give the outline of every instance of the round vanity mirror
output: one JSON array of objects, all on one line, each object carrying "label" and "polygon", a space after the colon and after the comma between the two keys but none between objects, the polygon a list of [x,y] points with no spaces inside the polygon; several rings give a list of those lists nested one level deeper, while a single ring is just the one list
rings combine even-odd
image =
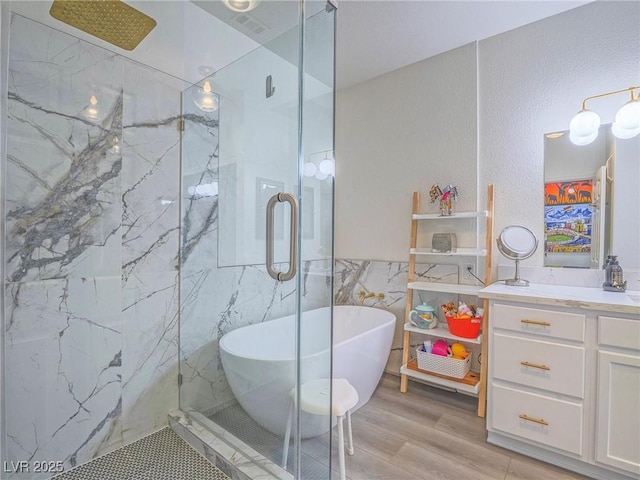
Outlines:
[{"label": "round vanity mirror", "polygon": [[528,286],[529,282],[520,278],[519,273],[519,261],[531,257],[536,250],[538,245],[538,241],[534,233],[529,229],[523,226],[518,225],[506,226],[497,238],[497,244],[500,251],[505,257],[515,261],[515,274],[514,278],[505,280],[505,285],[520,286]]}]

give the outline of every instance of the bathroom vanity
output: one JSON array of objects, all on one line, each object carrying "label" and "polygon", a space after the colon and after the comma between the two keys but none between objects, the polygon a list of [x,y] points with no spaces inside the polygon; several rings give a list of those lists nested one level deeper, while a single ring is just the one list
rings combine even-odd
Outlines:
[{"label": "bathroom vanity", "polygon": [[496,283],[481,290],[479,296],[490,300],[489,321],[489,357],[487,425],[488,442],[602,480],[640,479],[640,292],[613,293],[594,288],[533,284],[528,287],[517,287]]}]

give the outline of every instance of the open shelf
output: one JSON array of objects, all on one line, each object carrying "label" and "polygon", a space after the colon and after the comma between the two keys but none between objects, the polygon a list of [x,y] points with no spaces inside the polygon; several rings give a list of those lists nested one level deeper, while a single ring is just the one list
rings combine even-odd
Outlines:
[{"label": "open shelf", "polygon": [[432,282],[409,282],[407,286],[409,289],[457,294],[468,295],[472,295],[476,296],[483,286],[479,286],[458,284],[438,283]]},{"label": "open shelf", "polygon": [[[487,185],[487,206],[486,210],[456,212],[448,217],[435,213],[421,213],[420,192],[413,192],[411,216],[411,228],[407,282],[407,290],[405,319],[409,318],[410,313],[414,305],[414,291],[436,292],[432,295],[440,304],[448,295],[442,294],[461,295],[471,297],[477,297],[484,284],[492,283],[492,264],[494,197],[493,185]],[[486,412],[486,391],[487,361],[482,362],[479,367],[480,372],[470,371],[462,380],[418,369],[417,360],[411,360],[411,337],[416,334],[471,345],[480,345],[482,360],[488,358],[487,336],[482,334],[472,339],[459,337],[450,333],[447,323],[442,321],[435,329],[420,329],[408,323],[403,326],[403,340],[400,391],[405,394],[408,390],[408,378],[419,379],[427,383],[478,397],[478,416],[484,417]],[[478,264],[480,256],[484,261],[484,281],[477,278],[478,282],[456,283],[444,283],[416,280],[429,280],[416,274],[416,264],[450,265],[473,260]],[[477,230],[474,243],[470,240],[463,243],[469,247],[458,247],[452,252],[434,252],[428,246],[425,233],[443,231],[453,231],[464,227],[467,231],[470,224],[475,224]],[[425,231],[421,232],[421,243],[417,243],[421,220],[438,221],[444,220],[445,223],[431,223],[423,226]],[[488,301],[484,300],[482,304],[484,309],[483,325],[485,329],[488,321]],[[486,224],[483,242],[479,235],[481,222]],[[467,219],[467,221],[458,223],[445,221]],[[461,280],[463,276],[459,276],[451,281]],[[461,265],[457,265],[458,274],[461,270]]]},{"label": "open shelf", "polygon": [[486,249],[481,249],[462,247],[458,247],[456,251],[448,252],[434,252],[429,248],[410,248],[410,254],[419,255],[447,256],[486,256],[487,252]]},{"label": "open shelf", "polygon": [[426,214],[422,214],[418,213],[412,215],[412,220],[438,220],[451,219],[474,218],[480,218],[488,216],[488,211],[484,211],[466,212],[457,212],[452,215],[444,216],[437,213]]},{"label": "open shelf", "polygon": [[404,323],[404,330],[407,331],[434,337],[445,338],[471,344],[481,344],[482,340],[482,333],[476,338],[467,338],[461,337],[451,334],[447,327],[446,322],[443,326],[440,322],[437,327],[432,329],[421,329],[413,326],[409,323]]},{"label": "open shelf", "polygon": [[460,379],[426,371],[419,369],[417,365],[417,359],[414,358],[400,368],[400,373],[404,375],[449,388],[454,389],[457,391],[473,395],[478,395],[480,384],[480,376],[479,372],[469,371],[465,377]]}]

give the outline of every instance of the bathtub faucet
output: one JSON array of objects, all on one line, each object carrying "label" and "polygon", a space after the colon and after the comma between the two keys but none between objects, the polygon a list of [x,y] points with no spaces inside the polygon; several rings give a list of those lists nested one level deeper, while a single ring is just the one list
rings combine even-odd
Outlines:
[{"label": "bathtub faucet", "polygon": [[369,298],[374,298],[378,300],[379,301],[383,300],[385,297],[384,293],[382,293],[376,294],[375,292],[371,292],[367,293],[363,290],[361,290],[358,294],[359,299],[360,301],[360,305],[364,305],[365,300]]}]

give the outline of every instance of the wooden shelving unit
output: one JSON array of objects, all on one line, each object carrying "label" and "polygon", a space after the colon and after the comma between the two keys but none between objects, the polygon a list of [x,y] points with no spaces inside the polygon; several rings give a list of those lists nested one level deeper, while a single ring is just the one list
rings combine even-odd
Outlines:
[{"label": "wooden shelving unit", "polygon": [[[437,214],[420,214],[420,194],[414,191],[413,199],[407,292],[406,319],[413,308],[413,292],[417,290],[448,293],[460,295],[477,295],[482,286],[414,281],[415,275],[416,257],[421,255],[438,257],[447,256],[485,257],[484,284],[489,285],[492,280],[491,260],[493,236],[493,184],[487,187],[487,210],[474,212],[462,212],[443,217]],[[478,396],[478,415],[484,418],[486,410],[486,385],[488,352],[486,335],[481,334],[475,339],[462,338],[451,334],[445,324],[430,330],[418,329],[405,322],[404,329],[403,356],[401,370],[401,392],[406,393],[408,386],[408,377],[414,378],[469,394]],[[471,371],[462,379],[455,378],[419,369],[415,358],[410,360],[410,333],[453,340],[463,343],[481,345],[482,359],[480,372]],[[431,221],[454,220],[463,218],[486,219],[486,235],[484,248],[457,248],[455,252],[433,252],[429,249],[417,247],[418,222],[426,220]],[[482,332],[488,331],[488,300],[483,303],[484,311]]]}]

